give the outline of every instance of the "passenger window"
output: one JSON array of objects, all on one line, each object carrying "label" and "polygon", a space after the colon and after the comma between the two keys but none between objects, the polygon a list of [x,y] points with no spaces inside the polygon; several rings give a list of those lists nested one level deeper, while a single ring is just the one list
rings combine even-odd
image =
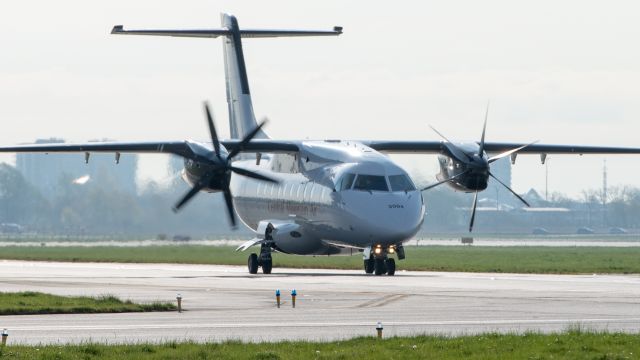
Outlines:
[{"label": "passenger window", "polygon": [[392,191],[396,192],[397,191],[412,191],[416,190],[415,187],[409,178],[405,175],[393,175],[389,177],[389,181]]},{"label": "passenger window", "polygon": [[343,175],[337,185],[337,190],[342,191],[351,189],[353,183],[356,175],[351,173],[350,173]]},{"label": "passenger window", "polygon": [[384,176],[362,175],[358,175],[355,182],[354,187],[355,190],[374,191],[388,191],[388,187]]}]

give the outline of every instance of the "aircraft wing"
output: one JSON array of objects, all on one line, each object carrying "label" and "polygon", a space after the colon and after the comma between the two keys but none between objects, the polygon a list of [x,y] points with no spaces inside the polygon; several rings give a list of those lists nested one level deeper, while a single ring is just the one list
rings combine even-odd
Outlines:
[{"label": "aircraft wing", "polygon": [[[70,143],[48,144],[31,144],[0,147],[0,153],[68,153],[83,152],[90,153],[94,152],[99,153],[165,153],[187,157],[193,153],[193,144],[198,144],[187,141],[170,141],[168,142],[93,142],[74,144]],[[287,141],[281,141],[266,139],[255,139],[248,143],[241,152],[260,152],[269,153],[288,152],[296,152],[299,150],[298,146],[295,142]],[[240,144],[241,140],[224,140],[220,142],[228,151],[232,151]]]},{"label": "aircraft wing", "polygon": [[[248,143],[246,144],[242,152],[265,153],[297,153],[299,150],[299,142],[293,141],[287,141],[268,139],[253,139]],[[242,140],[222,140],[221,143],[227,150],[231,151],[237,147]]]},{"label": "aircraft wing", "polygon": [[[519,154],[576,154],[580,155],[587,154],[640,154],[640,148],[597,146],[592,146],[556,144],[531,144],[523,149],[518,151]],[[441,153],[444,148],[444,142],[440,141],[363,141],[362,143],[378,151],[389,153],[430,153],[434,154]],[[492,153],[499,153],[518,148],[528,144],[520,143],[507,143],[485,142],[485,151]]]},{"label": "aircraft wing", "polygon": [[[640,154],[640,148],[619,147],[597,146],[569,145],[561,144],[532,144],[517,152],[520,154],[575,154],[581,155],[586,154]],[[487,142],[484,149],[488,152],[502,152],[520,147],[527,144],[513,143],[491,143]]]}]

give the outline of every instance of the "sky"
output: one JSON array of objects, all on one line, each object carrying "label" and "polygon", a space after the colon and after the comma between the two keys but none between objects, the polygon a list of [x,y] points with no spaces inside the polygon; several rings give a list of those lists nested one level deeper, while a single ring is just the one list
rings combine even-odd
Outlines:
[{"label": "sky", "polygon": [[[486,141],[561,143],[585,145],[640,146],[640,47],[636,46],[640,33],[638,1],[505,1],[337,1],[135,1],[25,0],[5,3],[0,14],[0,125],[0,145],[30,142],[37,138],[59,137],[74,141],[107,138],[128,141],[207,139],[208,135],[201,102],[210,101],[222,136],[228,136],[228,130],[221,40],[116,36],[108,35],[113,25],[121,24],[128,28],[216,28],[220,25],[219,12],[235,13],[241,27],[330,29],[335,25],[344,26],[344,34],[335,38],[246,39],[243,44],[256,116],[271,119],[266,131],[276,139],[351,139],[438,140],[429,123],[454,140],[479,140],[487,100],[491,101]],[[548,156],[549,190],[579,197],[583,189],[601,187],[604,156]],[[545,190],[545,171],[537,156],[520,156],[513,170],[512,186],[520,193],[532,188]],[[607,156],[608,181],[611,186],[640,186],[640,159],[636,156]],[[436,156],[416,155],[395,158],[411,173],[422,173],[432,180],[437,170]],[[141,180],[166,178],[162,156],[141,157]]]}]

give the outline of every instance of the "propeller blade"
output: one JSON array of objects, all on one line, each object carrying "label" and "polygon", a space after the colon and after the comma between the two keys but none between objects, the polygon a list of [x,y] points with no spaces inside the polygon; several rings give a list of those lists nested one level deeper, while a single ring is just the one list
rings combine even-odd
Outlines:
[{"label": "propeller blade", "polygon": [[425,191],[440,185],[453,180],[467,173],[469,171],[465,171],[461,173],[453,176],[449,178],[430,185],[422,189],[421,190],[421,191]]},{"label": "propeller blade", "polygon": [[205,110],[210,133],[210,134],[216,155],[219,156],[220,154],[220,145],[215,126],[213,120],[213,118],[210,112],[208,103],[206,101],[204,105]]},{"label": "propeller blade", "polygon": [[487,104],[484,122],[482,134],[481,138],[479,151],[478,155],[481,156],[483,155],[485,144],[485,137],[487,121],[488,117],[489,109],[490,102],[487,102]]},{"label": "propeller blade", "polygon": [[172,210],[175,212],[179,211],[182,207],[194,197],[197,193],[203,189],[212,176],[205,176],[207,177],[200,178],[198,182],[182,197],[180,201],[173,206]]},{"label": "propeller blade", "polygon": [[434,126],[429,125],[430,128],[447,142],[451,148],[451,150],[461,161],[465,159],[464,158],[470,159],[472,158],[468,155],[461,149],[453,143],[441,133],[433,127]]},{"label": "propeller blade", "polygon": [[514,195],[528,207],[530,207],[530,204],[519,195],[517,193],[504,183],[491,173],[488,174],[497,181]]},{"label": "propeller blade", "polygon": [[264,120],[255,128],[239,143],[237,147],[230,152],[227,158],[228,159],[230,159],[236,156],[240,151],[244,150],[245,147],[253,138],[267,122],[267,120]]},{"label": "propeller blade", "polygon": [[277,180],[255,172],[241,168],[230,166],[229,169],[237,174],[245,176],[259,180],[265,181],[278,184],[280,182]]},{"label": "propeller blade", "polygon": [[229,219],[233,228],[237,227],[236,226],[235,212],[230,189],[228,185],[227,185],[223,191],[228,214],[229,215]]},{"label": "propeller blade", "polygon": [[437,134],[446,141],[450,143],[452,143],[451,141],[436,129],[431,125],[428,126]]},{"label": "propeller blade", "polygon": [[477,204],[478,191],[476,191],[474,195],[474,198],[473,203],[471,216],[469,228],[469,232],[472,232],[473,227],[475,219],[476,210]]},{"label": "propeller blade", "polygon": [[487,161],[491,163],[502,158],[506,157],[523,149],[538,142],[538,140],[537,140],[530,143],[508,151],[504,152],[492,157]]}]

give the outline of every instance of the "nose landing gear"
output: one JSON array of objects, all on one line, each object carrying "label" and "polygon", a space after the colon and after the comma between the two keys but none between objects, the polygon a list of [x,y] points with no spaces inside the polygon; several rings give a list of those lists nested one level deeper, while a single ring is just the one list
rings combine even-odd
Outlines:
[{"label": "nose landing gear", "polygon": [[379,276],[387,272],[386,265],[386,259],[379,257],[381,258],[375,258],[375,275]]},{"label": "nose landing gear", "polygon": [[[364,267],[365,273],[370,274],[374,273],[378,276],[385,274],[392,276],[395,274],[396,269],[395,260],[388,255],[391,254],[396,253],[396,247],[390,247],[386,249],[379,245],[371,249],[365,249],[364,256]],[[404,256],[400,257],[400,252],[398,251],[399,258],[404,258]],[[404,255],[404,251],[402,251],[402,255]]]},{"label": "nose landing gear", "polygon": [[369,258],[364,260],[364,265],[365,273],[370,274],[371,274],[374,272],[375,266],[375,259],[371,257]]},{"label": "nose landing gear", "polygon": [[395,261],[393,258],[389,258],[385,260],[385,264],[387,275],[392,276],[395,274],[396,267],[395,262]]}]

